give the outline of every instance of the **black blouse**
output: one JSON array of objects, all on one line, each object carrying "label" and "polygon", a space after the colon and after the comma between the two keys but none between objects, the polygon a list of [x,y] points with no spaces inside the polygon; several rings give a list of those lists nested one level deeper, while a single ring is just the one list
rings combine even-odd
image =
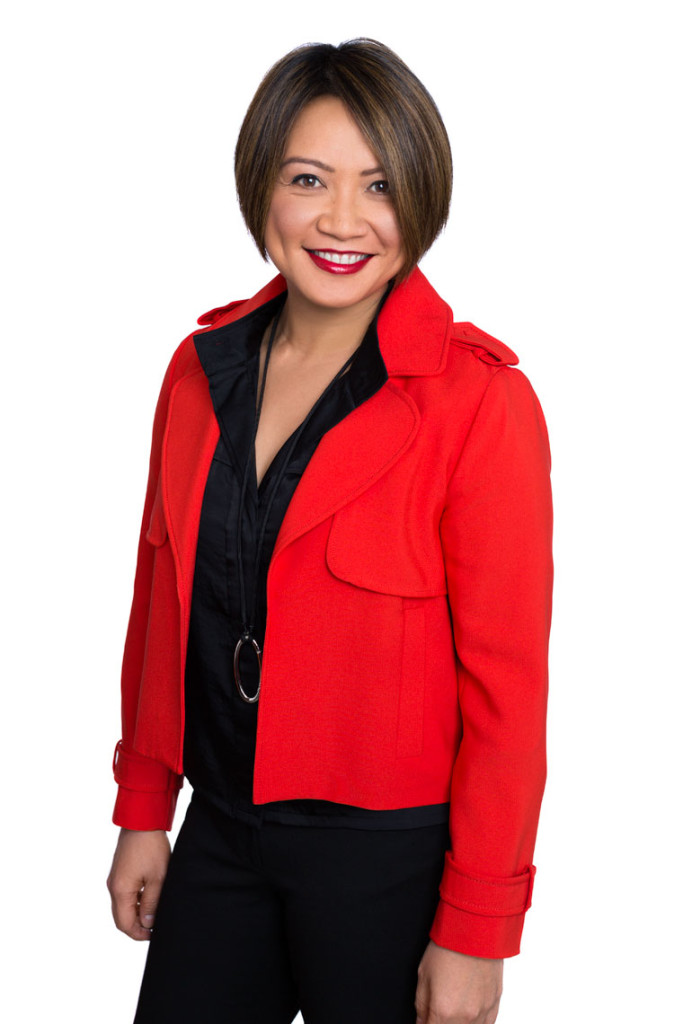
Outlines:
[{"label": "black blouse", "polygon": [[[292,824],[380,829],[407,828],[435,824],[448,820],[448,804],[380,811],[319,800],[301,799],[254,805],[252,798],[258,703],[248,705],[239,695],[233,675],[233,652],[242,628],[240,592],[237,564],[237,528],[240,493],[255,425],[260,345],[268,324],[284,305],[286,292],[235,323],[195,336],[196,353],[207,376],[220,433],[204,494],[198,538],[186,670],[185,774],[193,788],[231,815],[255,824],[267,820]],[[265,631],[267,571],[279,530],[299,480],[323,435],[381,388],[388,378],[379,346],[375,316],[347,372],[333,383],[322,402],[309,413],[302,431],[285,442],[257,487],[254,459],[250,462],[242,521],[242,557],[247,603],[256,605],[253,634],[263,651]],[[251,650],[243,650],[240,662],[242,684],[247,694],[255,694],[258,684],[256,660]],[[269,504],[257,581],[254,580],[256,542]],[[284,474],[278,472],[289,456]]]}]

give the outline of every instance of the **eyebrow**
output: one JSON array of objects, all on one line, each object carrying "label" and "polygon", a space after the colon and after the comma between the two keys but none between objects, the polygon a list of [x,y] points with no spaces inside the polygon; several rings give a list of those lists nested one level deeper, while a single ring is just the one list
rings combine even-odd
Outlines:
[{"label": "eyebrow", "polygon": [[[316,159],[296,156],[292,156],[281,163],[281,168],[293,163],[303,163],[312,165],[330,173],[334,173],[334,168]],[[373,168],[368,169],[361,172],[361,176],[368,176],[384,172],[382,167],[378,166]]]}]

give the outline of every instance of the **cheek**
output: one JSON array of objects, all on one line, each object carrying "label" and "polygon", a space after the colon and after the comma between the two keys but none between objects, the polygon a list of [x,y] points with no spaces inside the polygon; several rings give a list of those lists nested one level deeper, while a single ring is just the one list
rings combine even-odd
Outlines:
[{"label": "cheek", "polygon": [[392,208],[388,208],[377,225],[378,232],[388,250],[395,251],[397,254],[402,252],[402,242],[398,223],[394,212]]},{"label": "cheek", "polygon": [[265,232],[266,247],[270,249],[270,245],[286,246],[288,244],[301,244],[301,236],[306,222],[304,204],[300,204],[280,201],[275,197],[271,204]]}]

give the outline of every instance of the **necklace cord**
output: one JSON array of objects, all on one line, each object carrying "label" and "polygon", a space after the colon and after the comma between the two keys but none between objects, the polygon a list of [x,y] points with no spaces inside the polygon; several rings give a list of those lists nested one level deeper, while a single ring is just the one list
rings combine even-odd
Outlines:
[{"label": "necklace cord", "polygon": [[[254,584],[252,594],[251,608],[247,609],[246,585],[243,558],[243,518],[248,480],[252,464],[255,460],[255,444],[265,392],[266,377],[280,316],[279,312],[273,322],[268,340],[262,378],[258,392],[254,426],[251,436],[249,453],[242,480],[239,500],[237,530],[237,563],[240,593],[240,611],[242,623],[242,633],[236,648],[236,658],[242,643],[256,644],[252,635],[254,623],[261,560],[266,531],[271,511],[281,483],[295,450],[297,442],[308,422],[334,385],[347,371],[355,359],[358,347],[349,357],[329,382],[304,419],[285,444],[287,449],[272,487],[266,507],[261,519],[254,561]],[[260,688],[261,665],[259,656],[259,686],[253,698],[247,698],[242,687],[237,665],[235,665],[237,687],[242,698],[253,704],[257,699]]]},{"label": "necklace cord", "polygon": [[279,311],[273,321],[267,345],[264,367],[263,376],[257,397],[257,405],[254,425],[251,436],[247,462],[244,470],[239,499],[237,530],[237,561],[240,592],[240,612],[242,623],[242,631],[245,638],[250,637],[251,629],[247,622],[246,592],[242,551],[242,538],[243,534],[242,525],[247,486],[252,462],[255,458],[255,443],[264,396],[267,370],[280,317]]}]

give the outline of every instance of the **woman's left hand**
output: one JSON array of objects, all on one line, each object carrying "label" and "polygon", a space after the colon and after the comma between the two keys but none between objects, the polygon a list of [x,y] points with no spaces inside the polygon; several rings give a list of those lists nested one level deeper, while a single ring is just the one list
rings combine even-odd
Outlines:
[{"label": "woman's left hand", "polygon": [[472,957],[441,947],[430,941],[418,969],[418,983],[416,993],[417,1024],[493,1024],[497,1017],[502,990],[503,960]]}]

